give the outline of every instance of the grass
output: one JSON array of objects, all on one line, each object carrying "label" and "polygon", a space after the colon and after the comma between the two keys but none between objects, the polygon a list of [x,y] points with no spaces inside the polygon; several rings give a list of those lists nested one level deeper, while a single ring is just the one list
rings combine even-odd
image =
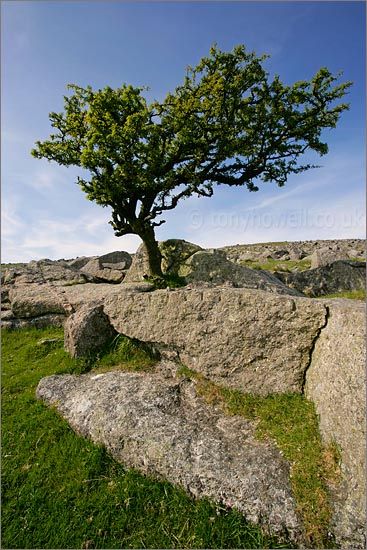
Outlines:
[{"label": "grass", "polygon": [[297,260],[285,260],[269,259],[265,262],[259,262],[255,260],[244,260],[240,262],[243,266],[259,270],[264,270],[272,272],[279,271],[284,272],[299,271],[303,271],[307,270],[311,268],[311,260],[307,259]]},{"label": "grass", "polygon": [[76,435],[69,426],[56,412],[35,399],[35,390],[39,380],[46,375],[79,372],[91,368],[150,368],[155,359],[137,343],[119,337],[108,351],[88,363],[72,359],[63,351],[63,335],[61,329],[50,328],[46,329],[24,329],[17,331],[3,331],[2,340],[3,375],[2,380],[2,548],[238,548],[290,548],[263,535],[260,529],[247,523],[239,513],[215,505],[205,500],[195,501],[171,484],[146,477],[115,462],[103,449]]},{"label": "grass", "polygon": [[155,289],[176,288],[184,287],[187,283],[185,278],[177,274],[173,273],[163,273],[163,277],[155,276],[148,276],[144,277],[146,281],[154,285]]},{"label": "grass", "polygon": [[1,263],[1,270],[24,267],[28,264],[25,263]]},{"label": "grass", "polygon": [[206,379],[201,375],[182,366],[181,374],[197,381],[197,391],[205,398],[207,402],[220,407],[228,414],[241,415],[257,422],[256,434],[261,439],[272,438],[291,465],[291,483],[298,510],[303,522],[307,547],[316,548],[334,547],[333,542],[328,536],[328,528],[331,516],[328,494],[328,486],[337,484],[340,477],[339,463],[340,457],[334,444],[323,447],[319,433],[318,420],[313,403],[300,394],[276,394],[265,397],[244,394],[238,391],[221,387]]},{"label": "grass", "polygon": [[344,298],[356,300],[360,300],[365,301],[366,299],[366,290],[364,289],[358,289],[360,290],[346,291],[342,291],[337,293],[318,296],[318,298],[324,298],[322,299],[329,298]]}]

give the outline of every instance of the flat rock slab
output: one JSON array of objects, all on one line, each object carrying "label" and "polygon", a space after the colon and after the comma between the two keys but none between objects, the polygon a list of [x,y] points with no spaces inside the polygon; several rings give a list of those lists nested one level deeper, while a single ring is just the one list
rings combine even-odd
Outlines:
[{"label": "flat rock slab", "polygon": [[66,315],[79,308],[86,302],[102,300],[108,295],[118,292],[116,285],[87,283],[63,287],[56,287],[49,283],[39,285],[37,284],[30,284],[13,287],[9,292],[9,298],[13,315],[17,318],[29,318],[49,314],[62,314]]},{"label": "flat rock slab", "polygon": [[305,374],[309,365],[313,344],[326,320],[326,308],[321,302],[304,298],[278,295],[263,291],[231,288],[213,288],[195,289],[163,290],[147,293],[121,293],[105,298],[104,310],[117,332],[162,348],[175,350],[180,361],[185,365],[201,373],[215,382],[250,393],[261,395],[280,392],[302,392]]},{"label": "flat rock slab", "polygon": [[106,447],[117,460],[146,474],[161,477],[183,488],[195,497],[206,497],[239,510],[249,521],[260,524],[268,533],[296,541],[300,539],[301,527],[296,512],[289,481],[289,466],[275,446],[270,441],[260,441],[254,438],[254,424],[238,416],[226,416],[214,408],[206,405],[196,393],[194,383],[184,378],[164,378],[154,373],[108,372],[101,374],[51,376],[41,380],[37,389],[37,397],[54,407],[66,418],[75,431]]}]

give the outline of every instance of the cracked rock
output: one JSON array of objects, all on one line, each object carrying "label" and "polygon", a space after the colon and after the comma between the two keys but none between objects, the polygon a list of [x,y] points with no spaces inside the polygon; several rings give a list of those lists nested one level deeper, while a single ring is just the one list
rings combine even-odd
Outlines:
[{"label": "cracked rock", "polygon": [[192,382],[181,378],[163,379],[155,374],[118,372],[100,374],[51,376],[41,380],[37,389],[37,396],[56,408],[77,432],[106,447],[117,460],[144,473],[162,478],[182,487],[194,497],[206,497],[240,511],[249,521],[260,524],[268,533],[296,541],[301,538],[301,526],[295,510],[295,503],[289,483],[289,465],[271,441],[259,441],[254,436],[254,425],[240,416],[229,417],[204,403],[196,393]]},{"label": "cracked rock", "polygon": [[338,542],[342,547],[365,548],[365,530],[366,508],[365,492],[366,484],[366,412],[365,329],[365,304],[356,301],[340,300],[323,300],[330,313],[326,327],[322,330],[315,344],[310,367],[307,372],[305,390],[306,396],[314,402],[320,419],[320,431],[326,443],[336,443],[341,451],[342,484],[334,490],[334,505],[333,528]]},{"label": "cracked rock", "polygon": [[310,351],[318,332],[325,322],[326,310],[324,305],[318,301],[290,296],[284,296],[256,290],[223,287],[219,288],[187,288],[169,292],[163,290],[147,293],[121,293],[105,298],[104,310],[117,332],[164,349],[175,351],[183,364],[217,383],[246,392],[262,395],[281,392],[303,392],[304,374],[310,363]]}]

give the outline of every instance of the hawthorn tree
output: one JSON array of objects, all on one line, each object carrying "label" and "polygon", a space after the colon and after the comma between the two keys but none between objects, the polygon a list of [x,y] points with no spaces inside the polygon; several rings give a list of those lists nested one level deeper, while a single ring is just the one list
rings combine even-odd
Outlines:
[{"label": "hawthorn tree", "polygon": [[334,105],[335,101],[344,96],[351,82],[335,84],[340,75],[333,76],[327,68],[321,68],[310,81],[299,81],[290,86],[283,84],[277,75],[271,80],[262,65],[267,56],[257,56],[240,45],[231,52],[224,52],[214,46],[195,68],[188,67],[183,84],[179,86],[161,102],[148,103],[142,94],[146,89],[125,85],[117,89],[105,88],[96,92],[90,87],[68,86],[72,93],[64,98],[64,113],[50,113],[51,126],[57,130],[44,142],[37,141],[31,155],[68,166],[75,165],[90,172],[89,179],[78,177],[77,182],[90,200],[113,209],[111,224],[116,235],[138,234],[146,246],[151,274],[162,277],[161,256],[155,236],[155,228],[165,222],[160,217],[164,211],[174,209],[181,199],[195,195],[211,197],[215,185],[244,186],[250,191],[257,191],[259,182],[273,181],[281,188],[291,173],[299,173],[314,167],[310,164],[299,164],[299,158],[309,149],[323,156],[329,149],[321,139],[322,129],[335,127],[340,115],[349,106],[344,103]]}]

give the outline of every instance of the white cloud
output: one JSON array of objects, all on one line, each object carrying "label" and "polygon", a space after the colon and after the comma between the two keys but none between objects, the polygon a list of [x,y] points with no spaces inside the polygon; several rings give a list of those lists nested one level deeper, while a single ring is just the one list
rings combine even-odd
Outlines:
[{"label": "white cloud", "polygon": [[39,219],[37,223],[27,228],[25,223],[19,223],[19,219],[16,219],[16,230],[9,233],[3,241],[3,262],[18,261],[23,261],[27,262],[33,259],[39,259],[47,257],[51,259],[68,258],[84,255],[100,255],[115,250],[125,250],[133,253],[140,244],[140,239],[132,234],[121,238],[114,236],[112,230],[107,223],[108,216],[102,215],[91,222],[89,217],[82,217],[77,220],[68,219],[56,220],[45,218]]}]

